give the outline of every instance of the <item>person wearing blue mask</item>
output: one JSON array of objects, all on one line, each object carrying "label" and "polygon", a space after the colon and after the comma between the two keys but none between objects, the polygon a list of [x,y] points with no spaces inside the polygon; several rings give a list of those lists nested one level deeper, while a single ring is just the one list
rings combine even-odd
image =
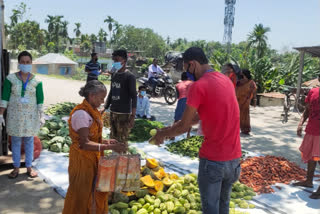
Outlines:
[{"label": "person wearing blue mask", "polygon": [[98,57],[97,53],[91,53],[91,59],[85,66],[85,72],[89,73],[88,74],[87,78],[87,82],[91,81],[92,80],[98,80],[98,77],[101,73],[101,67],[99,62],[98,61]]},{"label": "person wearing blue mask", "polygon": [[127,50],[115,50],[112,55],[113,63],[111,71],[113,72],[111,80],[110,90],[105,106],[105,110],[110,109],[110,137],[117,140],[119,142],[127,143],[130,131],[134,124],[136,113],[137,101],[136,82],[136,78],[130,71],[126,69],[127,57]]},{"label": "person wearing blue mask", "polygon": [[[5,125],[8,134],[11,138],[12,142],[12,154],[14,170],[8,175],[11,179],[16,178],[19,174],[21,151],[21,144],[24,143],[25,157],[25,163],[27,170],[27,175],[30,177],[36,177],[37,173],[31,168],[33,159],[34,143],[34,138],[38,133],[40,127],[45,123],[43,109],[44,96],[43,91],[42,83],[31,73],[32,69],[32,57],[30,53],[25,50],[18,55],[19,71],[8,75],[4,81],[2,96],[0,104],[0,130]],[[7,118],[5,122],[3,114],[7,109]]]},{"label": "person wearing blue mask", "polygon": [[138,96],[137,99],[137,103],[136,118],[140,118],[152,120],[155,120],[154,116],[151,116],[150,113],[150,102],[148,97],[147,96],[146,91],[146,87],[144,86],[139,86]]}]

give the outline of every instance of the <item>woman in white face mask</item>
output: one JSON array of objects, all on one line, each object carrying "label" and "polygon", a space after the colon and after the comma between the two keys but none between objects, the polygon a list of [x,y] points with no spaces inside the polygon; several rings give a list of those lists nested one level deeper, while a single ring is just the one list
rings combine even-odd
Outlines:
[{"label": "woman in white face mask", "polygon": [[[32,57],[30,53],[25,50],[18,55],[19,71],[8,75],[4,82],[1,101],[0,104],[0,129],[2,130],[3,126],[6,126],[6,130],[12,141],[12,154],[14,169],[9,175],[9,178],[16,178],[19,174],[21,151],[21,144],[23,141],[25,153],[25,164],[27,168],[27,175],[30,177],[36,177],[37,173],[30,167],[33,159],[34,143],[34,136],[36,136],[39,130],[40,126],[44,124],[43,103],[44,99],[42,83],[36,79],[34,75],[31,73],[32,67]],[[3,113],[7,108],[7,118],[5,123]]]}]

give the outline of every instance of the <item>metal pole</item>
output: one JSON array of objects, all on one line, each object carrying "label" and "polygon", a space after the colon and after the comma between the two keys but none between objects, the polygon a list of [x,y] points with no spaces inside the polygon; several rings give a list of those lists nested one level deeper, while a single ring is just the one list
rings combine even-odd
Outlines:
[{"label": "metal pole", "polygon": [[295,105],[297,111],[298,109],[298,104],[301,90],[302,76],[303,71],[304,67],[304,58],[305,52],[303,49],[300,53],[300,65],[298,77],[297,86],[297,92],[296,97],[297,97]]}]

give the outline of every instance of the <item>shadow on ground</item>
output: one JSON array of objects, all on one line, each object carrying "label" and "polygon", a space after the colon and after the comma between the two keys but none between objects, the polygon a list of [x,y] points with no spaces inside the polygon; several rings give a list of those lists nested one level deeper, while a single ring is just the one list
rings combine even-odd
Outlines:
[{"label": "shadow on ground", "polygon": [[15,179],[8,179],[8,175],[12,169],[8,169],[8,165],[2,165],[0,168],[0,214],[18,214],[22,213],[31,214],[57,214],[62,212],[63,207],[64,199],[59,195],[50,187],[39,178],[32,179],[27,177],[25,168],[21,168],[19,176]]}]

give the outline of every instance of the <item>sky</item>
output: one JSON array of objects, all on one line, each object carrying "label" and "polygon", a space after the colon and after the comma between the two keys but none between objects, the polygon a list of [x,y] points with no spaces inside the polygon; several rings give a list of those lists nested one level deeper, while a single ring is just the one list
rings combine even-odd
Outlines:
[{"label": "sky", "polygon": [[[41,27],[47,29],[47,25],[44,21],[48,15],[63,15],[65,19],[70,23],[69,32],[69,36],[74,36],[73,30],[75,22],[81,22],[81,33],[97,33],[101,27],[107,30],[107,24],[102,21],[109,15],[123,25],[132,25],[136,27],[146,28],[150,28],[165,38],[168,36],[173,40],[179,38],[185,38],[189,40],[197,40],[218,41],[222,42],[224,29],[224,11],[225,5],[224,0],[163,0],[159,1],[151,0],[92,0],[88,1],[84,0],[4,0],[5,8],[5,21],[9,22],[12,11],[21,2],[25,2],[30,10],[28,10],[27,18],[39,22]],[[237,0],[235,8],[235,22],[233,30],[233,42],[236,43],[246,40],[248,35],[253,29],[255,24],[261,23],[266,27],[270,27],[272,31],[268,33],[268,41],[272,48],[282,51],[290,50],[292,47],[320,45],[320,0]]]}]

